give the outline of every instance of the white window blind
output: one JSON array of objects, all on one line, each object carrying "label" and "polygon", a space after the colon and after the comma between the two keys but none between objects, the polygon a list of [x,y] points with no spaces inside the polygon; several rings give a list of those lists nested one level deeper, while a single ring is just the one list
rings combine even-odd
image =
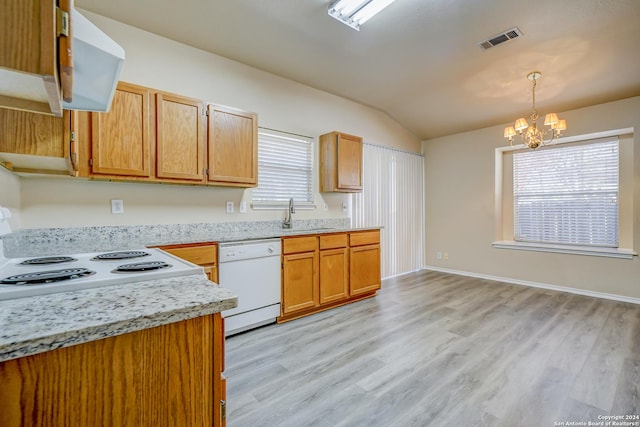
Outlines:
[{"label": "white window blind", "polygon": [[259,207],[280,206],[293,198],[297,206],[312,205],[313,201],[313,182],[312,178],[313,162],[313,138],[301,136],[260,128],[258,134],[258,187],[253,190],[253,207]]},{"label": "white window blind", "polygon": [[424,229],[423,200],[424,195],[423,180],[424,156],[368,144],[363,145],[363,192],[353,194],[352,226],[357,227],[382,226],[381,233],[381,277],[389,277],[418,270],[423,268]]},{"label": "white window blind", "polygon": [[581,145],[553,148],[544,150],[515,153],[513,159],[514,185],[514,241],[590,246],[618,247],[619,139],[614,138]]}]

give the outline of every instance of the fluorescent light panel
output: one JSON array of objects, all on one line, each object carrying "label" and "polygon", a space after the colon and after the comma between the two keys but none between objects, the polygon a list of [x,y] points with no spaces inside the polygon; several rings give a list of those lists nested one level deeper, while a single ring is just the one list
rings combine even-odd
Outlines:
[{"label": "fluorescent light panel", "polygon": [[328,14],[343,23],[358,31],[361,24],[362,24],[381,11],[395,0],[337,0],[328,8]]}]

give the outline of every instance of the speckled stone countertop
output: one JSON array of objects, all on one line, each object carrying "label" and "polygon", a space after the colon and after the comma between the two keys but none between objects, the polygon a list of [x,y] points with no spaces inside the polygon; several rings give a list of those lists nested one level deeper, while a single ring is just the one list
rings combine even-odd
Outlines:
[{"label": "speckled stone countertop", "polygon": [[210,242],[225,242],[282,237],[296,235],[330,233],[374,229],[380,229],[380,227],[351,228],[349,219],[294,220],[292,229],[281,229],[281,221],[266,221],[153,225],[125,226],[105,226],[70,228],[22,229],[2,237],[5,255],[12,258],[71,254],[75,253],[133,249],[145,247],[187,243]]},{"label": "speckled stone countertop", "polygon": [[141,282],[32,297],[0,301],[0,362],[122,334],[210,314],[233,308],[237,305],[237,298],[228,290],[212,284],[204,275],[189,275],[180,277]]}]

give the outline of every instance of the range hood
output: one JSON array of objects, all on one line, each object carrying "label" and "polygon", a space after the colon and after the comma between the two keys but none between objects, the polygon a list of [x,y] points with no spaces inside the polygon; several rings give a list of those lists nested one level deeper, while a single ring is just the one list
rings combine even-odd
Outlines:
[{"label": "range hood", "polygon": [[[0,37],[7,40],[0,55],[0,107],[53,115],[61,118],[63,109],[83,110],[104,112],[109,110],[124,60],[124,50],[116,43],[74,8],[64,11],[58,7],[56,1],[22,0],[13,0],[0,17]],[[28,22],[40,22],[41,25],[27,25]],[[68,36],[72,37],[69,44],[63,43]],[[66,55],[68,46],[70,44],[70,55]],[[64,96],[69,96],[68,103],[63,100]],[[33,12],[37,15],[28,18]]]},{"label": "range hood", "polygon": [[109,111],[124,60],[124,49],[110,38],[76,10],[72,8],[71,19],[73,34],[73,82],[72,101],[62,103],[64,109],[105,112]]}]

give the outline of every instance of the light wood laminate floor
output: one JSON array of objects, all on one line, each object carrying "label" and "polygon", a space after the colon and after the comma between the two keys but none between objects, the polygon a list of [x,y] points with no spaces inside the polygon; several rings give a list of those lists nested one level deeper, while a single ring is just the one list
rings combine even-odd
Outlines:
[{"label": "light wood laminate floor", "polygon": [[280,325],[272,325],[227,338],[226,375],[228,379],[227,425],[231,427],[292,426],[300,427],[315,426],[553,426],[568,422],[597,422],[607,415],[640,416],[640,306],[631,304],[429,271],[421,271],[382,282],[383,288],[376,297]]}]

